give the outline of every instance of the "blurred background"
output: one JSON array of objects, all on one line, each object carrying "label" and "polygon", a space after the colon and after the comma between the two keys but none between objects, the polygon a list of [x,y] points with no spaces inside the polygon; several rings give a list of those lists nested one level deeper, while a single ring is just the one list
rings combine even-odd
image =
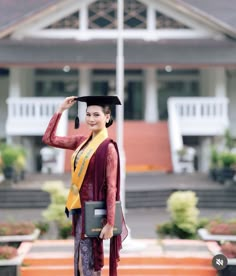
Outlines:
[{"label": "blurred background", "polygon": [[[235,1],[227,1],[223,3],[219,1],[143,1],[127,0],[124,4],[122,39],[124,43],[124,144],[127,171],[154,171],[168,172],[197,171],[207,173],[210,167],[211,145],[222,146],[222,139],[227,128],[234,139],[236,134],[235,115],[236,54],[236,22],[232,7]],[[69,172],[69,154],[59,150],[54,152],[42,151],[45,146],[40,142],[47,124],[58,105],[64,97],[72,95],[107,95],[116,93],[117,19],[117,1],[20,1],[15,6],[15,1],[1,2],[0,50],[0,103],[1,117],[0,138],[3,143],[22,145],[27,152],[26,159],[26,172],[38,172],[51,170],[55,173]],[[74,132],[72,121],[76,113],[76,106],[64,116],[59,129],[59,135],[70,135]],[[84,120],[84,105],[79,107],[81,122]],[[43,160],[50,158],[53,163],[53,167],[43,164]],[[110,134],[115,137],[116,128],[112,127]],[[81,133],[85,132],[82,124]]]},{"label": "blurred background", "polygon": [[[209,239],[197,232],[205,226],[211,233],[224,234],[235,234],[236,200],[235,179],[236,161],[236,32],[235,0],[220,1],[216,0],[201,1],[187,0],[127,0],[123,1],[107,0],[62,0],[17,0],[0,1],[0,221],[32,221],[41,231],[42,239],[70,238],[71,224],[64,218],[64,204],[70,181],[70,152],[49,147],[42,143],[42,137],[50,119],[66,96],[103,95],[119,94],[123,102],[122,109],[113,110],[114,124],[109,130],[110,136],[119,140],[123,164],[122,193],[125,204],[125,215],[132,237],[139,239],[153,239],[164,237],[175,237],[183,239]],[[80,103],[77,111],[76,106],[63,113],[58,129],[57,135],[89,134],[84,124],[85,106]],[[74,120],[78,110],[81,123],[80,130],[74,130]]]}]

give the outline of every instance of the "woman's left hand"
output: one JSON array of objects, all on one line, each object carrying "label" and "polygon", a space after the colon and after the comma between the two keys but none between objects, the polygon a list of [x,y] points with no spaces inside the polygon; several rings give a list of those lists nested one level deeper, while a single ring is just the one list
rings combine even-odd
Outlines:
[{"label": "woman's left hand", "polygon": [[101,232],[99,237],[102,239],[106,239],[104,240],[112,238],[113,234],[113,226],[111,226],[111,225],[107,223],[103,228]]}]

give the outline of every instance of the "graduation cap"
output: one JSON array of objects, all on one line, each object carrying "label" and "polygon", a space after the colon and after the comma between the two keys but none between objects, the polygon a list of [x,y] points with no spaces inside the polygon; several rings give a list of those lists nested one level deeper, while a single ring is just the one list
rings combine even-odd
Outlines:
[{"label": "graduation cap", "polygon": [[[119,100],[118,96],[113,95],[111,96],[81,96],[74,99],[77,101],[84,102],[88,105],[86,106],[96,105],[104,107],[104,106],[121,105],[120,98]],[[78,116],[76,116],[75,121],[75,128],[79,128],[79,120]],[[107,127],[111,125],[112,123],[112,119],[110,124],[108,123]]]}]

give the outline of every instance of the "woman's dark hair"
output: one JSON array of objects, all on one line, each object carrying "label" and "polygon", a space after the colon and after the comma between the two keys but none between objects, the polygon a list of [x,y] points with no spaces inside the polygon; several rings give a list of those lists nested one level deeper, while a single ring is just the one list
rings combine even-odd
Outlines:
[{"label": "woman's dark hair", "polygon": [[110,106],[106,105],[102,107],[104,114],[110,114],[110,118],[108,122],[107,122],[105,126],[106,126],[106,128],[110,127],[113,123],[113,119],[111,115],[111,110]]},{"label": "woman's dark hair", "polygon": [[102,110],[104,114],[110,114],[110,118],[108,122],[105,124],[106,128],[107,128],[113,124],[113,119],[111,113],[111,109],[109,105],[103,105],[105,106],[101,106]]}]

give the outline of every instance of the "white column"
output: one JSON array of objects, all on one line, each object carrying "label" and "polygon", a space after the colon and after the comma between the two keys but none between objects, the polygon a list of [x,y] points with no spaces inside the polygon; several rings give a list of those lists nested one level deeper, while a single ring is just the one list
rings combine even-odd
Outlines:
[{"label": "white column", "polygon": [[236,108],[235,110],[236,102],[236,70],[231,70],[229,75],[228,82],[228,95],[227,95],[230,100],[229,103],[229,112],[230,130],[231,134],[235,137],[236,137]]},{"label": "white column", "polygon": [[199,160],[198,161],[199,171],[205,173],[207,173],[209,170],[210,161],[210,157],[211,139],[209,138],[201,138],[200,143],[199,153],[198,156]]},{"label": "white column", "polygon": [[[10,68],[9,81],[9,91],[8,96],[11,97],[21,97],[21,92],[22,94],[21,87],[21,81],[20,68]],[[12,144],[10,143],[14,143],[14,141],[13,137],[8,135],[6,138],[7,139],[7,143]],[[15,136],[14,138],[16,138]]]},{"label": "white column", "polygon": [[28,96],[32,96],[34,93],[34,70],[32,69],[18,68],[11,68],[10,71],[10,76],[9,93],[9,97],[15,97]]},{"label": "white column", "polygon": [[36,166],[36,155],[35,150],[34,139],[31,137],[25,137],[23,138],[22,139],[22,143],[27,152],[27,161],[26,168],[27,172],[35,172]]},{"label": "white column", "polygon": [[146,122],[153,123],[158,121],[158,108],[157,89],[157,85],[156,70],[152,68],[150,68],[145,70],[145,113],[144,118]]},{"label": "white column", "polygon": [[81,31],[86,31],[88,27],[88,7],[86,3],[81,7],[80,11],[79,22],[79,26]]},{"label": "white column", "polygon": [[202,69],[201,72],[201,94],[202,96],[219,97],[224,97],[227,95],[226,80],[225,69],[221,67],[217,68]]},{"label": "white column", "polygon": [[[64,173],[65,163],[65,150],[63,149],[55,149],[55,151],[57,151],[56,158],[56,162],[55,171],[53,172],[60,173]],[[59,136],[65,136],[67,135],[68,125],[68,110],[64,111],[60,120],[60,122],[58,126],[57,133],[55,133]]]},{"label": "white column", "polygon": [[116,88],[117,94],[122,104],[121,106],[117,105],[116,108],[116,138],[118,147],[120,154],[120,193],[122,204],[123,209],[125,212],[125,181],[126,177],[125,166],[126,161],[125,157],[124,144],[124,90],[124,45],[123,33],[124,29],[124,0],[117,0],[117,32],[118,32],[116,48]]},{"label": "white column", "polygon": [[226,97],[227,95],[226,78],[225,69],[222,67],[218,68],[214,68],[214,74],[213,72],[215,79],[215,96],[218,97]]},{"label": "white column", "polygon": [[6,134],[5,127],[6,127],[7,113],[7,107],[6,100],[8,96],[9,82],[9,77],[7,76],[5,76],[0,78],[0,109],[1,113],[0,128],[0,138],[5,138]]},{"label": "white column", "polygon": [[11,68],[10,71],[10,75],[9,92],[9,97],[20,97],[21,95],[20,78],[20,68]]},{"label": "white column", "polygon": [[150,5],[147,8],[147,30],[150,31],[154,31],[156,28],[156,10],[152,7],[154,6]]},{"label": "white column", "polygon": [[34,79],[34,69],[26,68],[21,68],[20,71],[20,82],[21,92],[21,96],[27,97],[31,97],[34,96],[34,84],[35,86]]},{"label": "white column", "polygon": [[[91,95],[91,72],[89,69],[83,68],[79,70],[79,91],[78,95],[81,96],[87,96]],[[85,118],[86,110],[86,106],[84,103],[80,103],[80,101],[78,105],[79,111],[79,116],[80,122],[84,122]]]}]

